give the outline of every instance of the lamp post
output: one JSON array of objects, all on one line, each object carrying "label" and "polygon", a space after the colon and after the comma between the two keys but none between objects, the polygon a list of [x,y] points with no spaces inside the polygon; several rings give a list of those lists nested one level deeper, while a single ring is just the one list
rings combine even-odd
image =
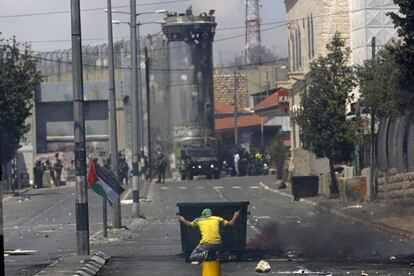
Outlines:
[{"label": "lamp post", "polygon": [[[113,24],[128,24],[131,28],[130,32],[131,40],[131,86],[132,116],[132,165],[133,169],[132,184],[132,197],[133,201],[132,208],[132,216],[136,218],[140,217],[139,194],[139,189],[142,179],[139,175],[141,171],[141,163],[139,159],[140,154],[140,150],[144,142],[143,137],[143,119],[142,98],[140,76],[140,64],[138,63],[137,52],[139,56],[139,43],[137,43],[137,35],[139,39],[139,26],[146,24],[157,23],[161,22],[151,22],[141,23],[136,20],[137,16],[145,14],[155,14],[153,13],[164,14],[168,12],[164,10],[160,10],[153,12],[136,13],[136,0],[130,0],[130,12],[117,11],[111,10],[113,13],[130,14],[130,22],[115,21],[117,20],[112,21]],[[138,127],[140,131],[138,132]]]},{"label": "lamp post", "polygon": [[[107,0],[107,4],[108,10],[107,14],[108,32],[108,51],[109,95],[110,125],[110,141],[111,163],[111,169],[116,179],[119,180],[118,143],[117,130],[116,107],[115,75],[114,64],[113,42],[112,19],[111,4],[111,0]],[[116,229],[120,229],[122,225],[121,218],[121,210],[120,199],[117,199],[113,205],[113,227]],[[106,199],[104,199],[103,206],[104,215],[106,218]],[[103,221],[106,221],[105,217]]]}]

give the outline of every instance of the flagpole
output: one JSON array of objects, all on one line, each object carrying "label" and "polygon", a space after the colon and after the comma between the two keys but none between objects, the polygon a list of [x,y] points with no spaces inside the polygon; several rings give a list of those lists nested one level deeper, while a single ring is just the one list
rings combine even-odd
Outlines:
[{"label": "flagpole", "polygon": [[102,197],[102,203],[103,203],[102,205],[103,209],[102,207],[103,219],[103,236],[104,238],[108,237],[107,230],[107,205],[106,198],[104,197]]}]

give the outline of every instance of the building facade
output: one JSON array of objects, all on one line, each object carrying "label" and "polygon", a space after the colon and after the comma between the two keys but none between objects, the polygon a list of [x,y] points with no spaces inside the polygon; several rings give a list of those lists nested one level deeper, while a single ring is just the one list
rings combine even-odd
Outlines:
[{"label": "building facade", "polygon": [[[325,56],[327,52],[326,46],[332,38],[335,32],[339,32],[345,40],[346,46],[352,50],[350,65],[360,63],[371,56],[371,39],[375,36],[378,48],[382,47],[392,39],[395,35],[392,23],[386,15],[387,12],[397,10],[392,0],[285,0],[288,22],[289,72],[289,78],[291,85],[289,96],[291,115],[300,107],[300,94],[306,90],[310,83],[310,63],[319,56]],[[292,166],[293,174],[301,175],[314,174],[318,175],[329,171],[327,160],[321,159],[316,159],[312,153],[304,153],[299,137],[300,130],[297,125],[292,125],[291,133],[292,151]],[[305,158],[313,162],[302,162],[306,154],[310,155]]]}]

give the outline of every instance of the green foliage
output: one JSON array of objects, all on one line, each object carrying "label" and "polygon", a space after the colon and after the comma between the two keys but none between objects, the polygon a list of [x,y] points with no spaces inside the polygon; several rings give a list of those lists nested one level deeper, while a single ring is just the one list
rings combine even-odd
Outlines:
[{"label": "green foliage", "polygon": [[398,90],[398,81],[400,74],[399,66],[396,62],[393,54],[391,52],[393,47],[386,47],[385,49],[380,51],[374,59],[366,60],[363,65],[357,65],[356,69],[362,104],[370,109],[376,116],[384,117],[391,116],[398,116],[398,103],[396,94]]},{"label": "green foliage", "polygon": [[14,38],[9,40],[0,39],[0,135],[1,165],[11,160],[19,147],[19,142],[22,136],[30,130],[30,126],[26,122],[27,117],[31,115],[33,92],[36,85],[40,83],[41,79],[41,75],[36,68],[36,61],[32,54],[28,45],[21,45]]},{"label": "green foliage", "polygon": [[275,138],[267,149],[276,167],[278,180],[279,178],[280,180],[283,176],[283,171],[285,162],[289,156],[290,155],[290,151],[283,144],[283,138],[281,133],[277,131]]},{"label": "green foliage", "polygon": [[344,42],[339,33],[336,33],[327,48],[330,51],[326,57],[320,57],[311,63],[311,83],[309,89],[301,95],[301,108],[293,118],[301,128],[301,140],[305,149],[310,150],[315,153],[318,158],[326,157],[336,163],[351,160],[354,148],[355,128],[355,123],[346,119],[346,104],[349,99],[349,95],[355,86],[353,69],[348,64],[350,50],[346,48]]},{"label": "green foliage", "polygon": [[319,57],[310,64],[311,83],[308,90],[301,93],[301,109],[293,116],[293,120],[298,124],[301,130],[300,136],[304,149],[312,151],[319,158],[328,158],[330,163],[331,176],[332,180],[332,193],[338,193],[333,165],[336,163],[351,161],[353,156],[356,138],[356,130],[358,126],[355,122],[346,119],[346,105],[350,98],[350,94],[355,86],[355,80],[353,68],[348,65],[350,53],[349,49],[345,47],[345,43],[338,31],[327,46],[328,52],[327,57]]},{"label": "green foliage", "polygon": [[396,45],[396,47],[391,48],[391,53],[394,55],[396,62],[399,66],[400,71],[399,84],[399,88],[396,92],[397,101],[400,111],[413,110],[414,108],[414,31],[414,1],[410,0],[394,0],[394,3],[399,6],[399,14],[395,13],[387,13],[392,19],[396,28],[397,28],[398,34],[402,41]]}]

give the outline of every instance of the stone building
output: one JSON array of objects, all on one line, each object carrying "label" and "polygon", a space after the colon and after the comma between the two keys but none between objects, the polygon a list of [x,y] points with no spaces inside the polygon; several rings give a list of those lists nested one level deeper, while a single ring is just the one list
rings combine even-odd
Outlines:
[{"label": "stone building", "polygon": [[[382,47],[396,36],[392,24],[385,14],[390,11],[395,11],[396,7],[391,0],[285,0],[288,22],[289,71],[289,78],[291,86],[289,97],[291,114],[300,107],[300,93],[306,89],[310,82],[309,74],[310,68],[309,63],[318,57],[326,55],[327,51],[326,46],[337,31],[341,33],[346,42],[346,46],[351,48],[352,52],[350,64],[360,63],[371,56],[371,39],[375,35],[378,48]],[[301,147],[301,143],[299,139],[299,129],[297,125],[293,125],[291,131],[292,153],[292,168],[295,175],[323,174],[329,172],[327,160],[315,158],[314,154],[304,151]],[[307,163],[302,160],[313,160]],[[308,155],[305,159],[304,155]]]},{"label": "stone building", "polygon": [[[236,77],[232,74],[224,74],[220,75],[214,75],[214,81],[215,101],[217,101],[231,105],[234,105],[234,97]],[[236,94],[237,92],[236,99],[238,108],[245,108],[249,106],[249,99],[247,83],[247,77],[244,75],[237,75],[237,85]]]}]

